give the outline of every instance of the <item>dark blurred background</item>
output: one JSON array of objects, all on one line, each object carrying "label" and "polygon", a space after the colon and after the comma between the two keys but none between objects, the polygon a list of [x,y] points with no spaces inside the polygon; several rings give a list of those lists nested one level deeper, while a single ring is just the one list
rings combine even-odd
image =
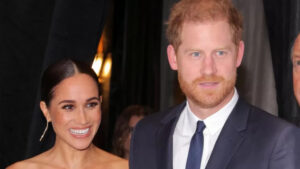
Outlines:
[{"label": "dark blurred background", "polygon": [[[147,105],[155,111],[159,111],[183,101],[184,97],[180,91],[177,81],[176,73],[171,71],[167,62],[166,51],[165,25],[171,6],[177,0],[153,0],[149,1],[137,0],[54,0],[0,0],[0,130],[1,134],[0,143],[0,169],[14,162],[30,157],[48,149],[53,143],[54,139],[52,131],[47,132],[46,138],[41,142],[38,142],[46,123],[39,109],[39,82],[42,71],[50,64],[63,57],[69,57],[85,61],[92,65],[95,55],[102,55],[104,59],[111,58],[112,64],[110,75],[101,80],[104,100],[103,107],[103,117],[101,127],[94,141],[96,145],[110,152],[113,131],[116,119],[123,109],[129,105],[134,104]],[[246,48],[243,62],[238,71],[238,82],[237,87],[239,94],[251,103],[298,126],[300,121],[300,112],[294,97],[292,87],[292,67],[290,59],[290,50],[292,41],[300,29],[300,1],[296,0],[232,0],[244,16],[244,37]],[[100,36],[103,43],[99,46]]]}]

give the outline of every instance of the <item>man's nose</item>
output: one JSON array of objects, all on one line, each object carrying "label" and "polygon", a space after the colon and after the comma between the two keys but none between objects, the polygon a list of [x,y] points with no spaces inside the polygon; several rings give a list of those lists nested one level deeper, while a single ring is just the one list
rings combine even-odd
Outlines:
[{"label": "man's nose", "polygon": [[216,73],[216,65],[213,57],[211,56],[206,56],[204,59],[202,67],[202,70],[203,74],[208,75],[212,75],[212,74]]}]

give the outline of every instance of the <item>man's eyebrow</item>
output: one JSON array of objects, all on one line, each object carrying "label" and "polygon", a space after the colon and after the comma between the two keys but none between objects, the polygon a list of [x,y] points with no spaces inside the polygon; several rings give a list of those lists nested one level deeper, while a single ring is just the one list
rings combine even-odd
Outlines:
[{"label": "man's eyebrow", "polygon": [[182,52],[187,53],[193,51],[194,52],[195,51],[202,52],[202,50],[197,48],[190,48],[186,49]]}]

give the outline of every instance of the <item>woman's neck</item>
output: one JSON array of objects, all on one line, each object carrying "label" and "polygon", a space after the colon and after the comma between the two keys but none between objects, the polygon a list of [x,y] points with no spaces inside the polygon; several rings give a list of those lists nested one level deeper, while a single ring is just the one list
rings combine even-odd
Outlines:
[{"label": "woman's neck", "polygon": [[96,148],[92,143],[90,146],[83,150],[79,150],[69,145],[62,141],[57,141],[56,139],[56,142],[53,148],[49,150],[49,154],[48,158],[53,160],[53,163],[57,164],[62,167],[71,169],[84,168],[85,164],[90,164],[93,158],[91,158],[95,153]]}]

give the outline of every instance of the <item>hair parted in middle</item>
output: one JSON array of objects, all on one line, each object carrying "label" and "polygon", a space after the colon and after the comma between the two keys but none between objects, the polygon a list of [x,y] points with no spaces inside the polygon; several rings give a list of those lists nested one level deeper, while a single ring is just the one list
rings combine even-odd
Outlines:
[{"label": "hair parted in middle", "polygon": [[49,66],[44,72],[41,81],[41,101],[45,102],[48,107],[52,99],[55,88],[59,83],[65,79],[73,76],[79,73],[82,73],[90,76],[95,82],[97,84],[99,95],[101,95],[100,86],[99,88],[98,78],[96,74],[91,67],[87,64],[83,62],[74,60],[69,58],[65,58],[63,59],[58,61]]},{"label": "hair parted in middle", "polygon": [[236,8],[232,4],[231,0],[181,0],[172,7],[170,15],[167,24],[167,28],[166,32],[168,41],[174,48],[176,52],[181,43],[180,35],[182,30],[183,25],[185,22],[200,23],[211,21],[217,21],[225,19],[229,24],[232,30],[232,40],[237,46],[242,38],[243,24],[242,17]]}]

